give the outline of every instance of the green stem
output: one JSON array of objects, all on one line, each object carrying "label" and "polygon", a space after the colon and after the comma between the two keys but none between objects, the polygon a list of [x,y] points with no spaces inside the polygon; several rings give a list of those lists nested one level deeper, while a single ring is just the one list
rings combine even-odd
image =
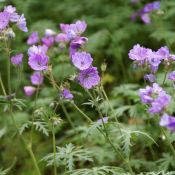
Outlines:
[{"label": "green stem", "polygon": [[165,131],[161,126],[160,129],[161,127],[161,132],[162,132],[166,139],[167,145],[169,145],[169,146],[171,150],[175,157],[175,150],[168,137]]},{"label": "green stem", "polygon": [[93,121],[80,109],[74,102],[70,103],[72,104],[74,108],[80,112],[91,124]]},{"label": "green stem", "polygon": [[13,123],[19,136],[21,140],[25,146],[27,150],[28,150],[31,157],[37,173],[37,175],[41,175],[41,173],[38,166],[35,156],[32,150],[32,148],[30,144],[27,144],[26,140],[24,138],[20,133],[14,117],[12,109],[12,105],[10,102],[10,115]]},{"label": "green stem", "polygon": [[7,78],[8,92],[9,96],[11,93],[11,70],[10,55],[10,49],[8,45],[7,41],[5,41],[5,48],[7,55]]},{"label": "green stem", "polygon": [[[128,169],[132,175],[134,174],[131,166],[129,160],[126,160],[125,158],[119,150],[115,148],[115,147],[110,138],[106,127],[104,122],[102,113],[101,112],[97,103],[96,102],[96,101],[89,91],[87,91],[93,101],[94,101],[96,109],[99,114],[102,121],[102,122],[106,136],[106,139],[114,150],[127,165],[128,167]],[[107,98],[106,92],[105,95]],[[117,122],[118,124],[118,119]]]},{"label": "green stem", "polygon": [[4,86],[1,75],[0,73],[0,83],[4,96],[7,96],[7,94],[5,90]]},{"label": "green stem", "polygon": [[109,103],[109,99],[103,87],[104,86],[101,86],[102,92],[108,104],[115,119],[118,124],[118,120],[113,109],[113,106],[112,108],[110,101]]},{"label": "green stem", "polygon": [[54,159],[54,175],[57,175],[57,171],[56,162],[56,146],[55,135],[55,131],[54,124],[52,124],[52,137],[53,145]]},{"label": "green stem", "polygon": [[165,74],[162,84],[164,86],[168,72],[168,69],[165,73]]},{"label": "green stem", "polygon": [[66,116],[66,117],[70,124],[73,130],[74,129],[75,131],[75,128],[70,116],[67,111],[63,103],[61,102],[60,101],[61,108],[62,106],[63,111]]}]

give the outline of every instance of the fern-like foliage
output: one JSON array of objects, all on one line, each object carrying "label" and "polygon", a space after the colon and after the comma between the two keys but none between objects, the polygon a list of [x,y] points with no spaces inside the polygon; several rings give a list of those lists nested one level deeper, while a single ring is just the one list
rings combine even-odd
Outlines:
[{"label": "fern-like foliage", "polygon": [[174,167],[175,169],[175,160],[173,156],[167,153],[164,153],[162,158],[157,161],[158,165],[159,165],[159,169],[162,170],[167,171],[170,167]]},{"label": "fern-like foliage", "polygon": [[[75,147],[72,143],[68,144],[64,147],[57,147],[57,150],[55,160],[56,161],[55,164],[58,166],[65,166],[68,170],[72,170],[74,168],[75,164],[75,162],[80,162],[81,160],[81,163],[85,161],[89,161],[92,162],[93,160],[91,155],[92,155],[91,151],[88,150],[81,147]],[[54,164],[54,154],[52,153],[51,153],[47,155],[40,161],[45,161],[47,166],[50,166]]]},{"label": "fern-like foliage", "polygon": [[127,173],[123,173],[125,172],[120,168],[119,167],[107,166],[103,166],[101,167],[94,167],[90,169],[80,169],[74,170],[70,172],[68,172],[72,175],[125,175],[123,174],[127,175]]},{"label": "fern-like foliage", "polygon": [[138,174],[140,175],[174,175],[175,173],[175,171],[168,172],[160,171],[158,172],[148,172]]},{"label": "fern-like foliage", "polygon": [[20,134],[21,134],[27,129],[31,127],[32,127],[33,124],[34,129],[42,133],[47,136],[49,136],[48,124],[44,121],[41,119],[37,119],[37,120],[33,122],[29,121],[25,123],[21,126],[19,130]]}]

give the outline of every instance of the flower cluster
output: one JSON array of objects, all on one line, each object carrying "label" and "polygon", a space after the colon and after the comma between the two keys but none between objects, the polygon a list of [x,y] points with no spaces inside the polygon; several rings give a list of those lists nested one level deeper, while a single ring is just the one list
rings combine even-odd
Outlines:
[{"label": "flower cluster", "polygon": [[5,9],[1,12],[0,13],[0,33],[4,34],[5,33],[8,31],[14,32],[13,31],[10,27],[10,22],[13,23],[15,23],[18,27],[21,30],[25,32],[29,32],[28,31],[26,24],[26,20],[24,16],[24,14],[20,15],[16,12],[16,8],[10,5],[3,8]]},{"label": "flower cluster", "polygon": [[167,46],[162,47],[156,51],[152,51],[151,49],[142,47],[138,44],[137,44],[133,46],[133,47],[130,51],[128,55],[131,60],[136,61],[134,62],[140,66],[146,67],[150,69],[152,73],[155,73],[158,69],[159,66],[161,62],[163,62],[167,65],[171,65],[169,64],[173,61],[175,61],[175,55],[170,54],[170,52]]},{"label": "flower cluster", "polygon": [[140,97],[143,104],[144,103],[150,105],[149,109],[148,110],[149,113],[154,114],[160,114],[165,111],[167,106],[169,105],[171,98],[157,83],[153,83],[153,85],[152,86],[148,86],[144,89],[140,89],[139,92]]},{"label": "flower cluster", "polygon": [[[142,47],[138,44],[136,44],[129,52],[129,58],[135,62],[138,65],[144,68],[147,68],[151,73],[144,75],[144,79],[149,81],[152,85],[150,86],[146,86],[146,88],[142,89],[139,90],[139,95],[142,103],[147,104],[149,108],[148,107],[148,112],[151,114],[157,114],[161,116],[160,125],[164,126],[173,131],[175,131],[175,125],[174,123],[175,119],[174,117],[167,114],[167,108],[170,103],[171,99],[171,96],[166,93],[156,82],[156,77],[155,75],[157,71],[160,64],[163,63],[167,67],[171,65],[174,60],[175,62],[175,55],[170,54],[170,52],[167,46],[162,47],[156,51],[152,51],[151,49]],[[174,82],[175,82],[175,71],[168,73],[168,79]]]},{"label": "flower cluster", "polygon": [[87,25],[85,22],[86,21],[78,21],[73,24],[60,24],[60,26],[62,33],[58,34],[56,37],[57,42],[59,42],[61,46],[64,46],[65,44],[69,44],[69,49],[71,60],[73,64],[79,71],[79,73],[77,79],[82,86],[86,89],[90,89],[99,84],[100,80],[97,69],[96,67],[92,67],[92,64],[93,60],[90,54],[86,52],[80,51],[80,47],[81,49],[88,40],[86,37],[83,37],[81,36],[86,29]]},{"label": "flower cluster", "polygon": [[89,40],[85,37],[80,36],[83,34],[86,29],[87,25],[85,21],[78,21],[72,24],[60,24],[60,28],[62,32],[56,36],[56,40],[60,45],[60,47],[65,47],[66,44],[69,43],[69,48],[70,56],[71,56],[80,48]]},{"label": "flower cluster", "polygon": [[156,1],[151,3],[146,4],[143,8],[139,10],[131,16],[131,18],[133,21],[136,20],[137,17],[140,17],[142,21],[146,24],[150,24],[151,22],[150,14],[152,11],[160,9],[160,1]]}]

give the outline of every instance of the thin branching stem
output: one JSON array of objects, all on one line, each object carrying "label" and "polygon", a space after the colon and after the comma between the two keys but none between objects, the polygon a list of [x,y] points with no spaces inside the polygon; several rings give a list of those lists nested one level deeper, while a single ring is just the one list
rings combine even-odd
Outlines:
[{"label": "thin branching stem", "polygon": [[73,130],[74,129],[75,131],[75,128],[70,116],[65,107],[63,103],[61,101],[60,104],[67,119]]},{"label": "thin branching stem", "polygon": [[74,108],[80,112],[86,119],[88,121],[91,123],[94,122],[80,109],[74,102],[70,103],[72,104]]},{"label": "thin branching stem", "polygon": [[133,175],[134,173],[130,164],[129,160],[127,159],[125,159],[125,158],[121,152],[117,149],[116,148],[112,142],[110,138],[106,127],[103,119],[103,116],[95,99],[91,93],[87,90],[87,92],[91,98],[94,102],[94,104],[98,113],[99,113],[100,117],[101,118],[105,133],[106,137],[106,139],[117,154],[118,155],[119,155],[122,160],[127,164],[129,172]]},{"label": "thin branching stem", "polygon": [[41,175],[40,168],[39,170],[38,164],[32,149],[31,144],[27,144],[26,140],[25,139],[20,133],[14,117],[12,108],[12,104],[10,101],[10,114],[13,124],[14,125],[19,136],[24,145],[25,145],[26,149],[26,151],[27,149],[32,160],[36,170],[37,174],[37,175]]},{"label": "thin branching stem", "polygon": [[57,175],[57,171],[56,160],[56,144],[55,135],[55,131],[54,124],[52,124],[52,138],[53,146],[54,160],[54,175]]}]

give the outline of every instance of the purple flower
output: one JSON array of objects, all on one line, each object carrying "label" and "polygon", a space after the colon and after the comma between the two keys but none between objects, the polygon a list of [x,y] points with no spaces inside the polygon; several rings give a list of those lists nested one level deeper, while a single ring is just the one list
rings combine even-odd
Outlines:
[{"label": "purple flower", "polygon": [[72,40],[73,39],[74,39],[82,34],[86,29],[87,25],[85,21],[77,21],[76,23],[68,25],[70,26],[68,27],[67,27],[65,31],[66,31],[67,37]]},{"label": "purple flower", "polygon": [[150,104],[150,106],[148,110],[151,114],[155,114],[160,113],[167,107],[170,102],[171,98],[157,83],[153,83],[153,85],[152,86],[148,86],[144,89],[140,89],[139,92],[139,93],[142,103],[149,104]]},{"label": "purple flower", "polygon": [[1,30],[5,29],[8,25],[9,23],[10,17],[9,13],[5,12],[0,12],[0,30]]},{"label": "purple flower", "polygon": [[47,52],[48,48],[45,46],[39,46],[41,45],[37,46],[33,45],[35,46],[33,46],[28,49],[28,53],[29,57],[36,56],[34,55],[39,54],[40,55],[41,54],[45,55]]},{"label": "purple flower", "polygon": [[158,10],[160,7],[160,2],[158,1],[154,1],[156,2],[146,4],[144,8],[143,9],[144,13],[149,13],[155,10]]},{"label": "purple flower", "polygon": [[69,39],[68,39],[66,34],[62,33],[61,33],[57,35],[56,34],[55,40],[56,42],[61,43],[65,43],[69,42]]},{"label": "purple flower", "polygon": [[30,96],[33,95],[33,94],[36,90],[36,88],[32,86],[24,86],[24,91],[26,95],[26,96]]},{"label": "purple flower", "polygon": [[64,88],[60,93],[60,96],[65,99],[73,99],[73,95],[71,93],[68,89]]},{"label": "purple flower", "polygon": [[42,38],[42,41],[43,45],[47,46],[48,48],[52,46],[54,43],[54,37],[52,36],[46,36]]},{"label": "purple flower", "polygon": [[149,14],[147,13],[141,15],[141,20],[146,24],[150,24],[151,23],[151,19]]},{"label": "purple flower", "polygon": [[156,52],[159,57],[163,60],[163,59],[167,60],[165,59],[169,59],[170,55],[170,52],[167,46],[163,46],[165,47],[162,47]]},{"label": "purple flower", "polygon": [[175,71],[172,72],[168,74],[168,79],[174,81],[175,81]]},{"label": "purple flower", "polygon": [[144,103],[148,104],[152,102],[153,100],[154,99],[150,96],[152,95],[153,91],[152,87],[148,86],[147,85],[145,89],[140,89],[139,91],[139,95],[141,99],[141,102]]},{"label": "purple flower", "polygon": [[161,118],[160,123],[159,122],[160,126],[161,126],[165,127],[172,131],[175,131],[175,117],[169,115],[165,113]]},{"label": "purple flower", "polygon": [[38,71],[47,70],[48,68],[47,63],[48,65],[49,57],[46,55],[47,49],[45,46],[33,46],[31,47],[30,47],[28,51],[29,59],[28,63],[32,69]]},{"label": "purple flower", "polygon": [[85,44],[88,40],[88,38],[84,37],[79,37],[71,41],[69,50],[70,54],[70,56],[71,58],[73,54],[74,55],[77,51],[77,50],[83,46],[84,44],[85,46]]},{"label": "purple flower", "polygon": [[100,82],[100,78],[98,74],[97,68],[95,67],[91,67],[85,70],[80,71],[80,72],[78,76],[78,80],[79,82],[84,88],[89,89],[90,89],[95,86],[99,84]]},{"label": "purple flower", "polygon": [[103,118],[98,120],[97,123],[100,124],[107,123],[108,121],[108,117],[103,117]]},{"label": "purple flower", "polygon": [[42,76],[41,72],[35,72],[31,75],[30,79],[31,77],[31,81],[33,85],[41,85],[43,82],[43,74]]},{"label": "purple flower", "polygon": [[151,71],[155,73],[158,69],[159,65],[160,64],[162,59],[158,53],[153,51],[149,52],[149,53],[147,61],[150,67]]},{"label": "purple flower", "polygon": [[140,64],[144,64],[150,54],[151,50],[152,49],[147,49],[143,47],[138,44],[137,44],[129,51],[129,55],[128,53],[130,59],[134,60]]},{"label": "purple flower", "polygon": [[33,32],[29,37],[27,41],[27,44],[30,45],[36,44],[39,40],[38,32]]},{"label": "purple flower", "polygon": [[152,83],[155,82],[156,78],[154,74],[146,74],[144,77],[144,79]]},{"label": "purple flower", "polygon": [[24,16],[24,14],[22,14],[18,20],[17,22],[17,26],[20,27],[18,28],[25,32],[29,32],[28,31],[26,24],[26,20]]},{"label": "purple flower", "polygon": [[157,97],[152,103],[151,106],[148,111],[152,114],[158,114],[162,112],[170,102],[171,98],[170,96],[163,92],[159,97],[158,95],[158,99]]},{"label": "purple flower", "polygon": [[85,52],[77,52],[73,55],[72,56],[72,62],[74,65],[76,67],[80,70],[84,70],[89,68],[91,65],[93,60],[90,54]]},{"label": "purple flower", "polygon": [[23,58],[23,54],[21,53],[19,54],[18,54],[14,56],[11,57],[11,60],[12,64],[17,65],[21,65],[22,63]]},{"label": "purple flower", "polygon": [[65,33],[67,32],[70,26],[69,24],[65,24],[61,23],[60,26],[61,31]]},{"label": "purple flower", "polygon": [[10,5],[8,6],[7,6],[4,8],[4,12],[7,12],[9,14],[9,18],[11,22],[17,22],[18,21],[20,17],[16,12],[16,8]]}]

